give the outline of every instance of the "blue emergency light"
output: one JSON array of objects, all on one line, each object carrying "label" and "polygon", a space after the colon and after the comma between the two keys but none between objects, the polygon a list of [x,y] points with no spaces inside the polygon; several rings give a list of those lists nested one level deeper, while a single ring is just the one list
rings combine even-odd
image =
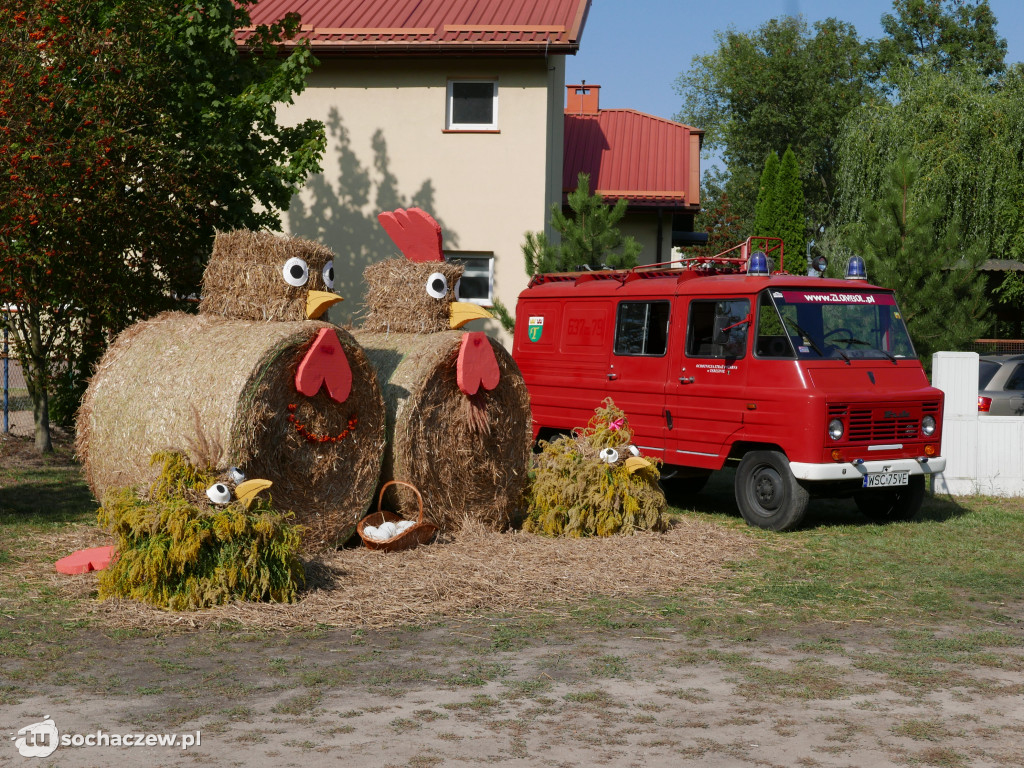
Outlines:
[{"label": "blue emergency light", "polygon": [[851,280],[860,280],[865,281],[867,280],[865,263],[863,258],[857,255],[850,257],[847,265],[846,274],[846,279]]},{"label": "blue emergency light", "polygon": [[747,274],[752,276],[756,275],[761,276],[769,276],[769,271],[768,258],[764,252],[759,251],[751,254],[748,264]]}]

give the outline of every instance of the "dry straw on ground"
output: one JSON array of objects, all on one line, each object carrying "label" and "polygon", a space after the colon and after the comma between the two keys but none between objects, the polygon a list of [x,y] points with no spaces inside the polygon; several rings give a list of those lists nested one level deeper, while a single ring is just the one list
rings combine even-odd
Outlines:
[{"label": "dry straw on ground", "polygon": [[[76,446],[88,484],[99,500],[109,488],[149,485],[161,469],[150,465],[150,456],[159,450],[179,450],[221,469],[237,465],[248,477],[272,480],[271,495],[277,508],[296,512],[297,522],[307,526],[306,545],[332,545],[347,538],[374,500],[385,437],[384,407],[376,377],[363,351],[345,331],[321,322],[256,322],[169,313],[131,327],[115,340],[97,367],[79,413]],[[336,403],[322,390],[311,399],[295,391],[295,371],[320,328],[335,328],[352,370],[352,391],[345,403]],[[357,420],[343,441],[314,444],[298,433],[290,415],[314,434],[338,436]],[[194,456],[198,445],[207,456]]]},{"label": "dry straw on ground", "polygon": [[[570,604],[598,595],[625,598],[672,594],[684,588],[698,589],[726,576],[728,562],[751,556],[761,544],[746,531],[726,529],[697,519],[677,517],[666,534],[644,533],[625,538],[550,539],[523,532],[496,533],[470,521],[459,533],[439,543],[396,554],[359,548],[328,552],[309,566],[310,589],[297,604],[234,604],[198,612],[179,613],[164,611],[130,601],[97,602],[85,599],[95,587],[95,574],[67,578],[54,573],[48,561],[22,576],[45,587],[59,586],[68,596],[84,599],[78,605],[101,623],[142,628],[211,626],[226,621],[236,621],[247,627],[268,629],[309,628],[320,626],[382,628],[443,618],[495,613]],[[95,538],[87,541],[64,533],[59,542],[51,542],[46,554],[55,559],[76,547],[104,543]]]},{"label": "dry straw on ground", "polygon": [[[462,265],[446,262],[413,262],[399,258],[371,264],[364,271],[364,281],[367,286],[365,306],[366,317],[361,327],[364,331],[400,333],[430,333],[449,330],[449,303],[455,300],[455,286],[464,271]],[[427,293],[428,280],[433,273],[444,275],[448,290],[442,300]]]},{"label": "dry straw on ground", "polygon": [[[309,290],[332,291],[325,283],[323,273],[325,265],[334,259],[333,252],[321,244],[299,238],[286,237],[267,232],[238,230],[217,234],[210,260],[204,272],[200,313],[256,321],[289,321],[306,319],[306,297]],[[283,278],[283,266],[292,257],[301,258],[307,265],[308,281],[300,287],[290,286]]]},{"label": "dry straw on ground", "polygon": [[[531,445],[531,432],[528,394],[516,363],[498,342],[490,340],[501,373],[498,388],[476,394],[473,406],[456,382],[456,363],[463,334],[455,331],[423,334],[384,334],[355,330],[353,334],[378,372],[388,416],[389,443],[381,480],[397,479],[415,485],[423,496],[426,518],[445,532],[455,530],[465,518],[481,522],[493,529],[504,529],[519,516],[527,483]],[[417,507],[413,496],[401,496],[401,513],[410,519]],[[484,410],[489,430],[481,431],[471,409],[478,406]]]}]

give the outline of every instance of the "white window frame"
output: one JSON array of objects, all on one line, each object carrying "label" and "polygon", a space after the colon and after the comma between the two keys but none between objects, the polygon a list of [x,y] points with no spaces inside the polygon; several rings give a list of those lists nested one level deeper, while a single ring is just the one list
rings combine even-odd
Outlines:
[{"label": "white window frame", "polygon": [[[494,78],[458,78],[448,80],[447,84],[446,105],[446,130],[453,131],[498,131],[498,80]],[[454,85],[463,83],[490,83],[492,87],[492,123],[454,123]]]},{"label": "white window frame", "polygon": [[[486,298],[461,298],[458,293],[458,282],[456,288],[456,298],[460,301],[476,304],[485,307],[493,307],[494,291],[494,254],[487,252],[475,252],[445,251],[446,259],[456,263],[461,263],[465,265],[468,260],[475,260],[486,261],[488,294]],[[477,277],[484,277],[480,273]]]}]

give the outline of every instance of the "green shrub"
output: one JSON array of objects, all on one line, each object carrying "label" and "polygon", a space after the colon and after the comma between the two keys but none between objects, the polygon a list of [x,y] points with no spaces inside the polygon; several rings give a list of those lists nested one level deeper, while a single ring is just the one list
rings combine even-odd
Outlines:
[{"label": "green shrub", "polygon": [[[535,467],[528,497],[527,518],[523,526],[526,530],[546,535],[579,537],[630,534],[640,530],[663,531],[667,528],[664,495],[658,483],[660,475],[655,461],[636,469],[629,461],[632,436],[625,415],[609,398],[596,411],[586,428],[541,444],[542,451],[535,459]],[[610,464],[602,460],[599,455],[604,448],[616,449],[620,457]]]},{"label": "green shrub", "polygon": [[129,598],[175,610],[195,610],[235,600],[293,602],[304,582],[304,569],[298,557],[302,529],[289,521],[292,515],[278,513],[267,499],[257,498],[250,507],[239,501],[216,507],[210,503],[204,491],[218,480],[216,473],[196,468],[182,455],[171,451],[154,454],[153,463],[163,462],[163,472],[146,495],[129,488],[115,489],[106,494],[98,515],[100,525],[112,531],[117,540],[118,559],[99,576],[99,598]]}]

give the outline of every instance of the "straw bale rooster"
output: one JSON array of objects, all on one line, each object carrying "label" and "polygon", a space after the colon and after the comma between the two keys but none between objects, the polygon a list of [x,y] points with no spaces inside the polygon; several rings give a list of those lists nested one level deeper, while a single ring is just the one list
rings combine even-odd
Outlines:
[{"label": "straw bale rooster", "polygon": [[[403,255],[368,266],[364,272],[367,289],[365,321],[353,333],[376,367],[388,412],[389,439],[382,480],[399,480],[413,484],[422,493],[426,518],[441,530],[456,530],[467,516],[495,528],[506,528],[519,508],[526,482],[531,439],[529,401],[518,367],[504,348],[484,333],[460,331],[470,320],[490,318],[491,314],[478,305],[456,300],[456,287],[463,268],[444,259],[441,226],[423,209],[384,211],[377,218]],[[399,489],[398,496],[411,508],[412,498]]]},{"label": "straw bale rooster", "polygon": [[333,546],[347,539],[371,503],[380,472],[385,432],[384,406],[375,373],[363,350],[344,329],[315,319],[341,298],[333,293],[333,253],[315,242],[263,232],[240,231],[217,234],[204,279],[199,315],[169,312],[125,330],[114,342],[96,369],[78,417],[77,445],[91,489],[100,501],[108,489],[141,486],[155,479],[156,469],[148,465],[151,454],[168,449],[184,450],[197,440],[215,446],[209,466],[238,466],[245,473],[272,481],[275,507],[294,512],[309,546]]}]

